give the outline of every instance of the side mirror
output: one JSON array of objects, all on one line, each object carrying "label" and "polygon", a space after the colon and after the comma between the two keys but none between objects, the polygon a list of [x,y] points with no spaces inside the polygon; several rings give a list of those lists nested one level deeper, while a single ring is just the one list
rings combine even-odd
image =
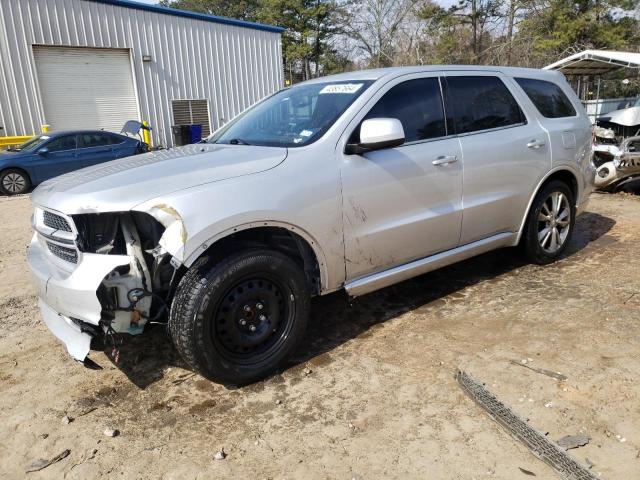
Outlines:
[{"label": "side mirror", "polygon": [[45,147],[44,147],[37,150],[37,154],[38,154],[42,156],[47,156],[49,152],[49,149]]},{"label": "side mirror", "polygon": [[405,136],[402,124],[398,119],[392,118],[374,118],[363,121],[360,127],[360,144],[348,144],[345,153],[350,154],[357,154],[369,151],[387,148],[391,148],[402,145],[405,141]]}]

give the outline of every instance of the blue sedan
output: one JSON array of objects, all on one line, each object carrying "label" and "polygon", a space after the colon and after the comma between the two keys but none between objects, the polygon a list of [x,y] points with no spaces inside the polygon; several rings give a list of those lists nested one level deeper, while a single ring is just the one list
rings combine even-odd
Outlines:
[{"label": "blue sedan", "polygon": [[46,180],[78,169],[147,151],[147,145],[136,138],[105,131],[67,131],[34,136],[19,147],[0,152],[0,192],[6,195],[14,195],[24,193],[34,186]]}]

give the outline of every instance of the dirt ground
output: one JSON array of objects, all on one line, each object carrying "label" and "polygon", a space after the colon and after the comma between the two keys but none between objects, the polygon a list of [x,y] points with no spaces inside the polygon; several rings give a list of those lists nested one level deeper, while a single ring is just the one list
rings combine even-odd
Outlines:
[{"label": "dirt ground", "polygon": [[[640,197],[594,194],[588,211],[577,223],[577,234],[565,259],[547,268],[523,264],[512,250],[494,252],[360,298],[352,306],[342,293],[314,300],[309,336],[288,369],[262,382],[239,389],[227,389],[191,373],[179,359],[162,326],[125,342],[118,367],[101,351],[90,354],[103,370],[89,370],[74,362],[41,322],[25,260],[25,249],[30,237],[28,198],[0,198],[0,413],[0,478],[108,478],[363,479],[528,479],[525,469],[540,479],[557,479],[558,475],[513,439],[462,393],[453,376],[459,367],[470,373],[536,428],[554,438],[583,432],[591,438],[589,445],[569,451],[579,462],[593,464],[592,471],[606,479],[640,479],[640,276],[638,272],[638,239],[640,235]],[[39,472],[26,474],[25,467],[36,459],[54,457],[69,448],[69,456]],[[563,383],[509,362],[525,359],[534,367],[563,372],[569,379]],[[103,432],[107,426],[119,429],[120,435],[110,439]],[[214,453],[224,446],[226,460],[214,460]]]}]

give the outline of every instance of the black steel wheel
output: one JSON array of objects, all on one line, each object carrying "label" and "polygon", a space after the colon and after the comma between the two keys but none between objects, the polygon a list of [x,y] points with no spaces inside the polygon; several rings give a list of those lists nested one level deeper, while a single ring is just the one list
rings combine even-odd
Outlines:
[{"label": "black steel wheel", "polygon": [[221,262],[212,265],[205,257],[195,263],[180,282],[171,308],[169,324],[173,340],[180,353],[191,366],[206,377],[223,384],[245,384],[262,378],[275,370],[299,342],[305,332],[309,309],[309,292],[303,272],[293,260],[278,252],[265,250],[236,253]]}]

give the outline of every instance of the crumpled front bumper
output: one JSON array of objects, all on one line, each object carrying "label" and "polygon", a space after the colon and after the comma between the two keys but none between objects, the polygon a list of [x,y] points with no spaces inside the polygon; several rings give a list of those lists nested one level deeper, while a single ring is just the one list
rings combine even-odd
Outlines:
[{"label": "crumpled front bumper", "polygon": [[40,308],[43,320],[49,329],[66,347],[68,352],[75,360],[84,361],[90,350],[91,339],[91,335],[81,331],[80,327],[69,318],[58,313],[50,307],[40,298],[38,304]]},{"label": "crumpled front bumper", "polygon": [[130,264],[132,257],[124,255],[83,254],[71,272],[55,266],[58,261],[35,233],[27,252],[27,260],[38,292],[40,309],[45,323],[54,335],[64,343],[73,358],[83,361],[88,353],[91,336],[81,331],[80,326],[71,319],[80,320],[97,326],[101,318],[102,307],[97,297],[97,290],[104,278],[118,266]]}]

